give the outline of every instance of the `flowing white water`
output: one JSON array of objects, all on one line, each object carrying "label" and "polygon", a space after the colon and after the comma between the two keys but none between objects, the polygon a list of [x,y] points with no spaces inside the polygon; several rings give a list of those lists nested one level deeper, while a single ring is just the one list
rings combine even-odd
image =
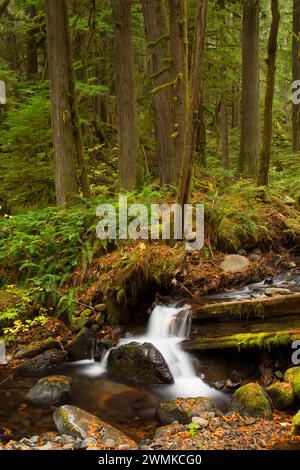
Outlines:
[{"label": "flowing white water", "polygon": [[[224,395],[206,384],[203,381],[196,373],[193,363],[193,357],[182,350],[180,344],[184,339],[189,338],[191,326],[191,316],[188,307],[164,306],[156,306],[150,317],[149,324],[146,333],[140,336],[132,336],[121,339],[117,346],[135,341],[142,344],[146,342],[151,343],[160,351],[168,366],[174,379],[174,384],[156,387],[157,393],[161,392],[165,398],[206,396],[212,398],[221,400]],[[93,377],[98,377],[106,373],[109,350],[103,357],[101,362],[88,361],[84,368],[84,374]]]}]

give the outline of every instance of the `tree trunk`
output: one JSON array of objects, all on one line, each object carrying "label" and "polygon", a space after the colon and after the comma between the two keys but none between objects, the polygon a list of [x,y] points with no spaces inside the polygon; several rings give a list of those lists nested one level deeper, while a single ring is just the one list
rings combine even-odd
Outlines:
[{"label": "tree trunk", "polygon": [[65,0],[45,0],[45,5],[48,51],[49,70],[52,116],[52,124],[54,151],[55,169],[56,197],[58,206],[69,200],[71,195],[78,192],[80,183],[85,197],[89,196],[89,187],[83,152],[80,126],[75,91],[70,45],[67,5]]},{"label": "tree trunk", "polygon": [[151,1],[147,0],[142,0],[142,7],[144,19],[145,34],[147,43],[149,58],[149,71],[154,91],[153,96],[154,119],[155,133],[156,137],[160,179],[162,184],[169,184],[173,183],[177,184],[177,179],[173,180],[174,176],[174,171],[172,171],[172,157],[173,157],[171,136],[172,132],[172,124],[171,91],[170,87],[165,88],[164,85],[170,81],[170,66],[165,62],[169,56],[168,37],[167,35],[168,31],[164,1],[162,0]]},{"label": "tree trunk", "polygon": [[[27,34],[27,78],[29,79],[37,75],[38,71],[38,48],[36,36],[37,31],[36,28],[31,28]],[[27,13],[31,21],[35,18],[36,14],[36,9],[35,5],[31,5],[27,7]]]},{"label": "tree trunk", "polygon": [[242,101],[241,124],[241,137],[239,165],[239,171],[248,176],[255,176],[256,174],[260,148],[260,127],[259,104],[259,32],[260,0],[243,0],[243,21],[242,44]]},{"label": "tree trunk", "polygon": [[117,103],[118,136],[119,152],[119,183],[121,189],[132,190],[136,187],[137,158],[137,148],[136,109],[133,72],[134,74],[134,61],[133,54],[132,33],[131,0],[112,0],[114,20],[115,36],[115,63],[116,81]]},{"label": "tree trunk", "polygon": [[238,86],[236,82],[234,82],[232,86],[232,109],[231,124],[233,129],[237,128],[239,123],[239,103]]},{"label": "tree trunk", "polygon": [[169,0],[170,47],[172,63],[171,72],[171,78],[173,81],[173,121],[172,130],[173,152],[173,172],[172,181],[177,183],[180,173],[182,158],[184,151],[187,122],[188,92],[188,46],[187,21],[186,0]]},{"label": "tree trunk", "polygon": [[[292,54],[292,78],[293,82],[300,79],[300,20],[300,0],[293,0],[293,31]],[[292,104],[292,117],[293,139],[293,152],[298,152],[300,149],[300,104]]]},{"label": "tree trunk", "polygon": [[9,5],[10,1],[11,0],[4,0],[0,6],[0,18],[3,15]]},{"label": "tree trunk", "polygon": [[201,94],[197,123],[196,146],[196,151],[197,161],[201,166],[205,168],[207,164],[206,159],[206,131],[204,115],[203,97]]},{"label": "tree trunk", "polygon": [[280,19],[279,4],[278,0],[272,0],[271,6],[272,12],[272,20],[268,42],[267,72],[267,78],[265,94],[264,123],[262,148],[258,176],[258,184],[259,186],[268,184],[269,167],[271,153],[272,139],[272,125],[273,105],[275,85],[276,62],[277,46],[277,41]]},{"label": "tree trunk", "polygon": [[229,153],[228,130],[228,123],[227,102],[226,95],[225,91],[222,91],[221,94],[220,108],[221,124],[221,136],[222,158],[222,164],[223,168],[228,169],[229,167]]},{"label": "tree trunk", "polygon": [[178,202],[182,207],[188,200],[191,186],[193,163],[196,144],[197,122],[197,117],[200,103],[201,89],[205,44],[205,35],[207,12],[207,8],[208,0],[199,0],[195,26],[195,34],[191,73],[191,83],[186,134],[180,178]]}]

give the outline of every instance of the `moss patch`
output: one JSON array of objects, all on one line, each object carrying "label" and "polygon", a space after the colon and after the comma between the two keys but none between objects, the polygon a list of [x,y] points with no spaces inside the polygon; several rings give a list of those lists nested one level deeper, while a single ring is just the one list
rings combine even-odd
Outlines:
[{"label": "moss patch", "polygon": [[289,383],[282,382],[278,382],[273,384],[266,389],[266,391],[271,400],[274,407],[279,410],[282,410],[291,406],[294,400],[294,393],[292,385]]},{"label": "moss patch", "polygon": [[262,387],[255,383],[250,383],[239,388],[235,393],[232,399],[231,404],[231,410],[237,412],[243,416],[257,417],[261,417],[265,419],[272,419],[272,410],[271,405]]},{"label": "moss patch", "polygon": [[284,381],[290,383],[292,386],[295,394],[300,400],[300,368],[299,366],[297,367],[293,367],[287,370],[284,375]]},{"label": "moss patch", "polygon": [[298,412],[294,417],[292,423],[292,433],[295,435],[300,435],[300,411],[298,411]]}]

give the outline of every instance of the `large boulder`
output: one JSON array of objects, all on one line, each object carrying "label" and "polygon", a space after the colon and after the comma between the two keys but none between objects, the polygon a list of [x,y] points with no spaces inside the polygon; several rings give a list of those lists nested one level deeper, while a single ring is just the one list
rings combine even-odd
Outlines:
[{"label": "large boulder", "polygon": [[300,411],[298,411],[298,412],[294,417],[292,423],[292,433],[295,435],[300,436]]},{"label": "large boulder", "polygon": [[37,405],[57,405],[70,396],[71,392],[71,378],[64,376],[50,376],[41,378],[33,388],[28,392],[26,396],[27,400]]},{"label": "large boulder", "polygon": [[170,384],[174,382],[174,380],[168,366],[160,352],[150,343],[145,343],[141,344],[134,342],[130,343],[111,350],[108,358],[107,371],[110,376],[122,380],[129,381],[135,383],[150,384]]},{"label": "large boulder", "polygon": [[54,368],[61,364],[67,360],[67,354],[65,351],[53,349],[54,350],[48,350],[41,354],[33,358],[28,359],[21,364],[18,369],[19,370],[24,373],[30,373],[28,374],[40,372],[46,369]]},{"label": "large boulder", "polygon": [[70,354],[72,358],[76,361],[87,359],[91,359],[93,354],[94,346],[94,339],[90,330],[84,327],[80,331],[66,346],[65,348]]},{"label": "large boulder", "polygon": [[181,424],[187,424],[191,423],[194,417],[207,418],[211,414],[216,414],[220,413],[211,399],[204,397],[198,397],[196,398],[179,398],[162,403],[160,405],[157,410],[157,416],[162,424],[168,425],[177,422]]},{"label": "large boulder", "polygon": [[291,384],[293,388],[294,392],[298,399],[300,399],[300,366],[296,366],[287,370],[284,375],[284,381]]},{"label": "large boulder", "polygon": [[101,420],[95,416],[75,406],[65,405],[55,410],[53,417],[54,421],[59,433],[83,440],[91,438],[99,439],[102,444],[111,447],[111,441],[114,441],[116,447],[124,446],[128,446],[128,448],[133,448],[137,445],[133,440],[117,429]]},{"label": "large boulder", "polygon": [[248,259],[244,256],[236,254],[231,254],[233,255],[227,255],[221,263],[220,266],[223,271],[227,273],[238,273],[243,271],[247,269],[249,265],[250,264]]},{"label": "large boulder", "polygon": [[259,417],[270,420],[272,419],[272,408],[270,403],[263,388],[259,384],[255,383],[250,383],[240,387],[234,394],[230,406],[230,410],[238,413],[243,416],[252,417]]},{"label": "large boulder", "polygon": [[266,391],[274,407],[279,410],[283,410],[287,408],[293,404],[295,396],[292,385],[289,383],[282,382],[278,382],[269,386]]}]

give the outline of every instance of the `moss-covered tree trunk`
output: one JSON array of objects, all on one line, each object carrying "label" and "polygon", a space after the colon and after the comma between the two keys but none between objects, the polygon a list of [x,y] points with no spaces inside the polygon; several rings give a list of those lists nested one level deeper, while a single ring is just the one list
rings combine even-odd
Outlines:
[{"label": "moss-covered tree trunk", "polygon": [[276,61],[277,45],[277,41],[280,19],[279,4],[278,0],[272,0],[271,6],[272,12],[272,20],[268,42],[267,71],[267,78],[265,94],[264,122],[262,147],[258,175],[258,185],[267,185],[269,176],[269,167],[271,154],[273,125],[272,121],[273,113],[273,105],[275,85]]},{"label": "moss-covered tree trunk", "polygon": [[172,118],[173,122],[172,129],[173,160],[172,171],[172,181],[177,184],[179,177],[184,149],[187,126],[188,90],[188,45],[187,22],[186,0],[169,0],[169,14],[170,36],[170,50],[172,62],[171,71],[171,78],[173,81],[173,105]]},{"label": "moss-covered tree trunk", "polygon": [[89,186],[86,168],[84,160],[81,133],[73,73],[69,33],[67,5],[65,0],[45,0],[48,54],[51,101],[53,141],[54,149],[56,196],[57,204],[61,205],[70,200],[71,195],[78,192],[80,187],[87,198],[89,194]]},{"label": "moss-covered tree trunk", "polygon": [[119,174],[119,184],[121,189],[132,190],[136,187],[137,160],[138,146],[136,120],[136,103],[134,87],[134,66],[132,34],[131,0],[112,0],[114,21],[115,41],[115,65],[116,81],[117,103],[118,136],[119,156],[118,162]]},{"label": "moss-covered tree trunk", "polygon": [[256,176],[260,150],[260,121],[259,98],[259,34],[260,0],[243,0],[243,21],[242,44],[242,94],[241,117],[241,138],[239,162],[239,171],[243,174],[249,176]]},{"label": "moss-covered tree trunk", "polygon": [[199,0],[195,26],[195,33],[194,46],[192,58],[191,78],[190,91],[186,135],[182,162],[179,187],[178,199],[178,203],[183,206],[188,200],[191,186],[193,164],[196,146],[197,124],[197,120],[200,102],[204,55],[205,43],[205,36],[208,0]]},{"label": "moss-covered tree trunk", "polygon": [[[27,33],[27,62],[26,66],[27,70],[27,77],[28,79],[32,78],[36,76],[38,72],[38,47],[36,35],[37,33],[37,28],[33,25]],[[27,8],[27,13],[29,18],[32,23],[36,15],[36,5],[29,5]]]},{"label": "moss-covered tree trunk", "polygon": [[153,88],[153,98],[154,120],[160,180],[162,184],[178,183],[173,180],[174,174],[172,170],[172,141],[171,137],[172,131],[172,123],[171,90],[169,86],[163,87],[170,82],[170,66],[168,59],[170,54],[168,43],[168,31],[166,13],[163,0],[157,0],[153,2],[146,0],[142,0],[142,6],[144,21],[145,33],[148,51],[148,68]]}]

